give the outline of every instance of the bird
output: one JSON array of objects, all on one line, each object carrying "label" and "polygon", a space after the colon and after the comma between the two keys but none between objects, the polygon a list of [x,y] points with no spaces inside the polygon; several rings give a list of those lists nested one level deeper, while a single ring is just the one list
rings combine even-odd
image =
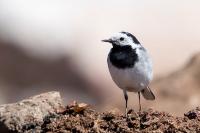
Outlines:
[{"label": "bird", "polygon": [[134,35],[128,32],[123,31],[113,34],[109,39],[105,39],[101,41],[106,42],[112,44],[112,48],[111,48],[107,58],[107,62],[110,74],[112,78],[112,79],[119,88],[123,90],[123,92],[125,100],[125,114],[127,118],[127,112],[128,96],[127,92],[133,92],[138,93],[139,103],[139,113],[141,110],[140,95],[142,94],[143,97],[147,100],[155,100],[155,96],[151,90],[149,86],[149,85],[153,78],[153,70],[151,57],[149,55],[147,51]]}]

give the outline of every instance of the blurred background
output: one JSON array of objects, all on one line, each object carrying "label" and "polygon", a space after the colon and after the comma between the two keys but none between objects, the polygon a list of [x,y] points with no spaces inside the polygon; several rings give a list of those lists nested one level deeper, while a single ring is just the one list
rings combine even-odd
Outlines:
[{"label": "blurred background", "polygon": [[[122,91],[114,84],[110,76],[107,66],[107,54],[112,46],[101,42],[101,40],[107,38],[116,32],[127,31],[134,34],[138,39],[148,50],[153,60],[154,66],[154,80],[151,85],[156,95],[156,101],[146,101],[142,99],[142,104],[143,108],[147,108],[151,107],[157,110],[170,112],[176,115],[180,115],[190,109],[200,105],[200,15],[200,0],[142,0],[138,1],[134,0],[125,0],[121,1],[117,0],[103,0],[99,1],[89,0],[62,0],[58,1],[52,0],[15,0],[11,1],[5,0],[0,0],[0,104],[15,102],[30,96],[49,91],[60,91],[65,103],[69,103],[75,100],[81,102],[85,102],[90,104],[99,110],[106,110],[115,109],[124,112],[124,99]],[[129,107],[138,110],[138,102],[137,95],[133,93],[129,93]]]}]

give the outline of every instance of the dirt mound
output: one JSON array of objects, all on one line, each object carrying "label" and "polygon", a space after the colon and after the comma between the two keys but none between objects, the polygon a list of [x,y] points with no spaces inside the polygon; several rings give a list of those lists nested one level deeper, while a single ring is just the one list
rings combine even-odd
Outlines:
[{"label": "dirt mound", "polygon": [[[57,132],[61,133],[70,132],[88,132],[92,133],[99,132],[103,133],[110,132],[122,132],[126,133],[135,132],[164,132],[168,133],[179,132],[200,132],[200,108],[195,108],[197,109],[185,113],[183,117],[175,117],[166,112],[162,112],[154,111],[150,109],[146,111],[138,112],[137,113],[132,110],[129,110],[128,115],[128,120],[123,114],[108,112],[104,112],[100,113],[93,110],[87,106],[81,106],[81,104],[74,103],[74,104],[66,106],[67,107],[59,110],[57,114],[52,114],[46,117],[40,131],[46,133]],[[34,131],[34,129],[30,129],[28,132]]]}]

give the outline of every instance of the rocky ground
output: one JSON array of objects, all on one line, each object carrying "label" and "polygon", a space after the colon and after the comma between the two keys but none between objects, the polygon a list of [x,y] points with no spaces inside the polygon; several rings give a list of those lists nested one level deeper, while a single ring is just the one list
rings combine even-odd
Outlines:
[{"label": "rocky ground", "polygon": [[95,133],[116,132],[124,133],[137,132],[163,132],[167,133],[184,132],[200,132],[200,107],[197,108],[186,113],[181,117],[174,116],[169,113],[165,112],[154,111],[153,109],[149,109],[141,112],[136,112],[133,110],[128,110],[128,119],[122,114],[113,111],[107,112],[99,112],[94,110],[88,105],[84,103],[78,103],[74,102],[66,106],[62,105],[60,96],[58,92],[50,92],[48,93],[42,94],[22,101],[17,103],[5,105],[0,105],[0,132],[6,133],[9,132],[44,133],[52,133],[85,132]]}]

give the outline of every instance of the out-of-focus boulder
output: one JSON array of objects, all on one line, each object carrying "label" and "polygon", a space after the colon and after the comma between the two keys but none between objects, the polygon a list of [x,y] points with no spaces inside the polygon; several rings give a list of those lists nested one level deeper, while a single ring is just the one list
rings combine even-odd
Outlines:
[{"label": "out-of-focus boulder", "polygon": [[[6,98],[1,100],[0,101],[14,102],[36,94],[41,93],[45,91],[58,91],[62,93],[64,98],[66,102],[73,100],[82,101],[95,104],[101,102],[102,98],[102,91],[101,87],[92,81],[83,74],[80,69],[78,69],[77,65],[74,58],[66,54],[65,56],[56,58],[51,58],[51,53],[49,53],[49,58],[43,58],[39,56],[33,56],[30,52],[25,50],[18,45],[14,43],[8,41],[4,41],[0,39],[0,90]],[[18,95],[15,95],[15,91],[19,92]],[[3,87],[1,87],[3,83]]]},{"label": "out-of-focus boulder", "polygon": [[200,100],[200,53],[198,53],[192,57],[186,64],[184,67],[164,77],[161,77],[156,80],[152,83],[152,88],[155,88],[156,94],[156,105],[153,105],[158,107],[158,109],[167,110],[174,113],[175,114],[181,114],[186,110],[190,108],[195,108],[193,107],[199,106]]}]

